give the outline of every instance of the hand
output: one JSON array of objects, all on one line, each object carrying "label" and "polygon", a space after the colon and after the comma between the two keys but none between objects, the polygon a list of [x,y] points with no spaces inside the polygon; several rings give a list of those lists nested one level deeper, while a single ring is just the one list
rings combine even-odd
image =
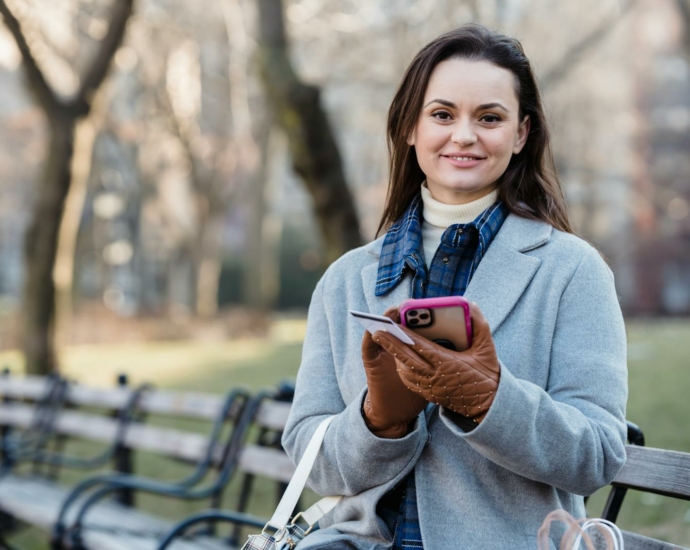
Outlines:
[{"label": "hand", "polygon": [[[427,403],[424,398],[408,389],[398,375],[396,363],[394,357],[377,344],[369,332],[365,331],[362,347],[362,358],[367,379],[368,391],[363,407],[363,411],[366,423],[372,433],[382,438],[397,438],[404,437],[409,431],[409,426],[424,409]],[[400,321],[398,308],[391,308],[383,314],[396,322]]]},{"label": "hand", "polygon": [[395,356],[400,378],[406,386],[428,401],[441,405],[471,419],[477,423],[481,422],[490,408],[496,393],[500,378],[500,367],[489,326],[476,303],[470,303],[473,331],[472,348],[460,352],[448,350],[406,328],[402,327],[414,342],[414,346],[404,344],[394,337],[382,331],[377,331],[373,338],[389,353]]}]

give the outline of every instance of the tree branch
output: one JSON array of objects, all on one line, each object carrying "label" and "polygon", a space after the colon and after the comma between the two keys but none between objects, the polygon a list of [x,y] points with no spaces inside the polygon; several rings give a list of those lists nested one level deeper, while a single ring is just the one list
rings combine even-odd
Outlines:
[{"label": "tree branch", "polygon": [[577,43],[565,54],[561,60],[543,74],[540,80],[542,90],[546,91],[553,87],[563,80],[580,61],[592,50],[601,43],[616,27],[638,2],[638,0],[629,0],[624,7],[621,14],[610,17],[590,33]]},{"label": "tree branch", "polygon": [[60,102],[56,95],[48,84],[31,51],[21,27],[20,21],[16,18],[7,5],[6,0],[0,0],[0,10],[6,26],[13,36],[20,51],[22,56],[24,68],[32,90],[36,95],[40,103],[43,107],[46,113],[52,113],[59,109]]},{"label": "tree branch", "polygon": [[100,86],[108,72],[111,60],[122,42],[126,29],[127,23],[132,13],[134,0],[115,0],[112,11],[108,32],[101,42],[97,53],[81,82],[81,86],[73,102],[78,111],[84,115],[89,112],[94,95]]}]

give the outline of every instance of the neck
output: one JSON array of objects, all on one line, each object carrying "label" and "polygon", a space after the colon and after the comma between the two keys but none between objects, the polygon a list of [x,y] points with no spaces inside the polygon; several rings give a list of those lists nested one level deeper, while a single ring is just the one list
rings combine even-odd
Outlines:
[{"label": "neck", "polygon": [[435,199],[427,187],[425,182],[421,187],[422,199],[424,204],[423,213],[424,222],[436,227],[442,228],[446,228],[454,224],[471,222],[487,208],[496,202],[498,195],[497,189],[492,191],[486,195],[473,201],[463,204],[446,204]]}]

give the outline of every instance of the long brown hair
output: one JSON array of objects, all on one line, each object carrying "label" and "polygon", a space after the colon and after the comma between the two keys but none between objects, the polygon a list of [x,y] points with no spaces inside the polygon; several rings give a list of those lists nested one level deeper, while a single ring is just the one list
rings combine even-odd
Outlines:
[{"label": "long brown hair", "polygon": [[474,61],[487,61],[511,71],[516,77],[520,120],[529,114],[531,123],[527,141],[521,152],[513,156],[506,170],[500,178],[497,187],[499,197],[512,213],[526,218],[543,220],[560,230],[572,233],[564,197],[556,171],[550,147],[550,138],[537,84],[530,64],[519,41],[476,24],[468,24],[440,36],[425,46],[415,57],[408,68],[391,104],[388,115],[389,186],[384,212],[376,235],[400,218],[418,192],[425,175],[418,164],[415,149],[406,142],[417,122],[431,73],[440,62],[452,58],[462,58]]}]

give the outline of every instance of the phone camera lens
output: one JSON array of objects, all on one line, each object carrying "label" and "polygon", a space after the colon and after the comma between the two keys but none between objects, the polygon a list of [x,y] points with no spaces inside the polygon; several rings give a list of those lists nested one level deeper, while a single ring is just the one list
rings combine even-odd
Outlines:
[{"label": "phone camera lens", "polygon": [[427,312],[420,314],[420,316],[419,316],[421,320],[429,320],[430,316]]},{"label": "phone camera lens", "polygon": [[408,319],[408,321],[411,326],[415,326],[419,324],[419,320],[415,318],[412,318]]}]

